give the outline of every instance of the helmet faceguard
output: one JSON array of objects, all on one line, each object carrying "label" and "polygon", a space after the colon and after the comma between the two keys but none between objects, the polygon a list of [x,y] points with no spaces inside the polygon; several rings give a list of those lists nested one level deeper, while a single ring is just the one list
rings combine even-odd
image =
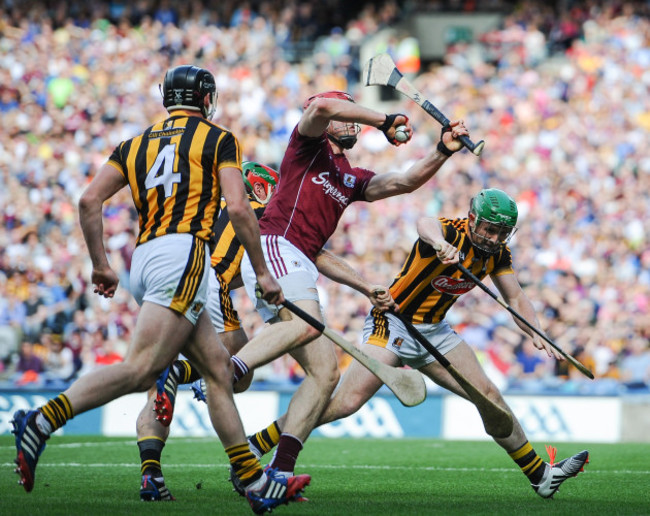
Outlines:
[{"label": "helmet faceguard", "polygon": [[356,123],[341,122],[335,121],[331,121],[328,126],[327,131],[327,135],[328,139],[344,149],[349,149],[353,148],[357,141],[358,134],[360,133],[360,125]]},{"label": "helmet faceguard", "polygon": [[[248,194],[253,196],[260,203],[266,205],[269,201],[276,186],[279,180],[279,176],[277,172],[271,168],[256,162],[247,161],[242,163],[242,174],[245,186]],[[264,199],[258,195],[264,192]]]},{"label": "helmet faceguard", "polygon": [[[216,85],[214,77],[208,70],[190,65],[182,65],[177,67],[169,69],[166,74],[161,88],[163,97],[163,104],[169,112],[180,109],[198,111],[207,119],[211,119],[216,109],[217,96]],[[210,96],[207,105],[205,99],[206,95]]]},{"label": "helmet faceguard", "polygon": [[469,225],[471,242],[475,247],[488,254],[494,254],[507,244],[517,229],[516,225],[518,216],[518,211],[515,201],[503,191],[496,189],[484,189],[470,201],[470,221]]},{"label": "helmet faceguard", "polygon": [[[331,121],[327,129],[327,135],[328,139],[340,147],[347,150],[351,149],[356,143],[360,128],[359,124],[345,122]],[[332,98],[352,102],[354,103],[354,99],[349,93],[341,91],[334,90],[314,95],[308,98],[303,105],[303,110],[307,109],[312,102],[317,98]]]}]

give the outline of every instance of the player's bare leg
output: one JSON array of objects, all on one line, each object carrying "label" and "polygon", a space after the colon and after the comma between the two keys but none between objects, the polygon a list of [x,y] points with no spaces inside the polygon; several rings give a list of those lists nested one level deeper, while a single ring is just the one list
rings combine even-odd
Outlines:
[{"label": "player's bare leg", "polygon": [[301,475],[291,478],[276,478],[271,472],[267,475],[263,472],[259,461],[250,450],[238,412],[234,403],[232,386],[233,370],[230,358],[230,354],[220,342],[207,313],[203,311],[195,327],[194,340],[182,350],[190,361],[198,365],[206,385],[206,397],[211,421],[229,457],[234,474],[243,486],[249,502],[255,512],[261,511],[263,507],[269,508],[269,502],[273,507],[281,503],[296,501],[300,498],[302,490],[310,481],[309,475]]},{"label": "player's bare leg", "polygon": [[146,301],[141,307],[133,337],[123,362],[101,368],[77,380],[65,391],[38,409],[29,412],[17,411],[12,422],[16,436],[17,457],[16,461],[23,486],[28,493],[33,488],[36,465],[50,433],[58,429],[74,416],[103,405],[128,393],[145,391],[151,387],[160,373],[178,352],[192,332],[193,326],[185,317],[165,307]]},{"label": "player's bare leg", "polygon": [[154,383],[161,371],[173,360],[192,333],[193,326],[184,316],[165,307],[145,301],[140,310],[132,342],[123,362],[98,369],[74,382],[65,393],[75,413],[81,413],[105,404],[127,393],[147,391]]},{"label": "player's bare leg", "polygon": [[183,351],[190,361],[197,365],[206,383],[208,409],[212,423],[222,443],[226,448],[235,444],[246,442],[245,434],[233,399],[232,382],[232,366],[230,360],[230,355],[220,341],[208,316],[204,311],[196,324],[193,341],[189,343]]},{"label": "player's bare leg", "polygon": [[338,381],[339,375],[337,360],[333,345],[326,337],[321,336],[308,344],[291,352],[293,356],[305,371],[306,376],[294,394],[289,405],[276,452],[269,466],[289,474],[293,472],[298,454],[302,448],[303,444],[317,423],[321,413],[325,408]]},{"label": "player's bare leg", "polygon": [[[512,413],[498,389],[485,373],[472,349],[464,341],[448,352],[445,356],[460,373],[489,399],[508,412]],[[464,398],[469,399],[463,390],[445,368],[436,361],[419,369],[435,382],[450,391],[455,393]],[[527,439],[517,419],[513,416],[514,426],[511,435],[505,438],[494,438],[495,441],[507,451],[511,451],[519,447]]]},{"label": "player's bare leg", "polygon": [[[318,421],[319,426],[348,416],[358,411],[379,389],[384,383],[359,362],[353,360],[343,375],[341,381]],[[362,349],[367,355],[391,366],[399,366],[399,360],[394,353],[384,348],[372,345],[364,345]],[[284,428],[284,416],[277,421]]]},{"label": "player's bare leg", "polygon": [[[257,336],[250,339],[246,345],[236,354],[251,370],[266,364],[279,357],[313,340],[319,336],[319,332],[300,319],[292,315],[287,309],[281,309],[280,314],[281,321],[264,328]],[[317,301],[310,300],[295,301],[295,304],[320,321],[323,321]]]},{"label": "player's bare leg", "polygon": [[[339,379],[338,366],[332,343],[313,328],[284,308],[280,313],[281,321],[273,324],[247,343],[237,355],[250,369],[263,365],[289,351],[306,372],[306,377],[292,398],[277,449],[271,466],[287,473],[293,472],[297,456],[304,442],[316,423]],[[298,306],[320,321],[322,319],[318,302],[313,300],[303,300],[295,302]]]},{"label": "player's bare leg", "polygon": [[[545,463],[535,451],[529,442],[519,422],[503,398],[497,387],[490,381],[477,359],[473,351],[466,343],[462,342],[445,355],[455,368],[492,401],[512,414],[514,426],[511,435],[505,438],[494,438],[495,442],[503,448],[521,469],[530,481],[533,488],[541,497],[548,498],[553,496],[562,482],[569,478],[577,475],[588,461],[589,453],[585,450],[554,465],[554,456],[550,458],[550,464]],[[467,399],[469,398],[444,367],[436,361],[420,369],[425,374],[435,382],[453,392]]]},{"label": "player's bare leg", "polygon": [[337,360],[332,343],[325,337],[320,337],[305,346],[296,350],[291,353],[307,374],[305,378],[291,400],[284,423],[283,430],[297,436],[304,441],[308,437],[328,403],[333,392],[338,382],[339,374]]},{"label": "player's bare leg", "polygon": [[154,407],[157,391],[155,385],[147,392],[148,400],[139,415],[136,422],[137,441],[141,460],[141,471],[140,500],[145,501],[169,501],[174,499],[165,483],[161,463],[161,454],[169,434],[169,427],[163,425],[155,419]]}]

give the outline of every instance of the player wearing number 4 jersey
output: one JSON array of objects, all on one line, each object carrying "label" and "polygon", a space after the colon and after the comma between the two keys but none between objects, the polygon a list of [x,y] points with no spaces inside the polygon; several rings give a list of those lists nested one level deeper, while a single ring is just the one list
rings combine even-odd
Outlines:
[{"label": "player wearing number 4 jersey", "polygon": [[[202,401],[206,400],[203,380],[199,380],[200,375],[188,360],[177,360],[160,376],[146,405],[138,416],[137,431],[141,461],[142,481],[140,493],[142,499],[148,501],[169,500],[173,499],[164,482],[161,463],[161,454],[169,433],[169,426],[172,420],[178,385],[196,381],[194,388]],[[230,295],[231,289],[241,285],[240,265],[244,250],[230,221],[226,204],[222,201],[222,208],[215,227],[217,242],[211,261],[213,269],[210,279],[209,296],[206,308],[220,339],[231,354],[238,352],[247,341],[247,336],[241,326]],[[243,176],[251,205],[257,217],[261,217],[278,181],[277,172],[257,162],[243,162]],[[354,278],[354,273],[348,264],[338,259],[326,250],[322,250],[316,258],[316,265],[326,273],[328,269],[347,270]],[[244,381],[239,381],[236,386],[239,391],[247,388],[252,378],[252,370]],[[359,283],[356,287],[371,293],[376,285]],[[233,468],[231,468],[231,480],[236,487],[241,487]],[[150,477],[156,479],[156,484],[147,481]]]},{"label": "player wearing number 4 jersey", "polygon": [[[165,370],[149,393],[148,400],[138,417],[136,426],[141,463],[142,478],[140,496],[143,501],[162,501],[175,499],[165,485],[161,462],[162,451],[169,436],[169,427],[172,419],[177,388],[181,384],[192,383],[200,378],[200,372],[187,360],[177,360]],[[231,297],[231,287],[241,283],[239,272],[244,249],[234,229],[225,200],[221,198],[221,209],[214,229],[216,243],[212,256],[206,310],[217,334],[229,353],[234,354],[248,341],[247,336],[242,328]],[[257,219],[261,217],[278,181],[277,172],[259,163],[247,161],[242,164],[242,174],[251,206]]]},{"label": "player wearing number 4 jersey", "polygon": [[[167,70],[161,90],[164,105],[170,113],[170,117],[119,145],[85,191],[79,202],[80,222],[92,263],[92,281],[95,293],[108,298],[113,298],[119,279],[111,268],[103,244],[102,205],[128,184],[139,216],[140,230],[132,260],[131,291],[140,307],[133,338],[124,362],[105,367],[76,381],[69,389],[35,411],[16,411],[13,421],[17,453],[17,472],[26,491],[33,490],[36,465],[50,435],[74,416],[132,392],[145,391],[154,383],[162,371],[181,351],[199,367],[206,382],[211,419],[237,476],[246,486],[246,495],[254,512],[261,513],[296,499],[311,478],[307,475],[286,480],[264,472],[258,460],[250,451],[238,412],[234,404],[229,354],[219,342],[205,309],[207,297],[213,227],[219,211],[220,191],[227,201],[231,219],[239,238],[249,254],[264,299],[273,304],[284,300],[278,281],[268,272],[260,247],[258,225],[245,194],[241,176],[241,160],[238,142],[232,133],[210,122],[215,107],[217,93],[213,75],[205,69],[185,65]],[[163,496],[154,477],[143,479],[153,496]]]}]

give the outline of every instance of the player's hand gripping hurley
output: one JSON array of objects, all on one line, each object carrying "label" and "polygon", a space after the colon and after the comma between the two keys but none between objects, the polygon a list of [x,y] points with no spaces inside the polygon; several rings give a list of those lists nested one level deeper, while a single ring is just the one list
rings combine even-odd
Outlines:
[{"label": "player's hand gripping hurley", "polygon": [[[388,86],[393,88],[411,99],[423,108],[427,113],[444,126],[449,126],[450,120],[428,100],[424,98],[420,92],[406,79],[398,69],[390,56],[384,53],[376,55],[367,62],[362,73],[362,81],[365,86],[374,85]],[[458,140],[474,154],[479,157],[486,142],[482,140],[477,143],[473,143],[468,136],[461,135]]]},{"label": "player's hand gripping hurley", "polygon": [[284,300],[283,306],[315,328],[331,340],[354,358],[376,376],[392,391],[402,404],[408,407],[418,405],[426,399],[426,387],[422,376],[417,370],[392,367],[368,355],[338,334],[325,326],[319,321],[288,300]]},{"label": "player's hand gripping hurley", "polygon": [[[418,405],[426,399],[426,387],[421,374],[417,370],[392,367],[379,361],[363,352],[353,344],[329,328],[293,303],[285,299],[282,305],[290,311],[323,334],[359,362],[384,383],[395,395],[403,405],[408,407]],[[262,293],[257,290],[256,294],[259,298]]]}]

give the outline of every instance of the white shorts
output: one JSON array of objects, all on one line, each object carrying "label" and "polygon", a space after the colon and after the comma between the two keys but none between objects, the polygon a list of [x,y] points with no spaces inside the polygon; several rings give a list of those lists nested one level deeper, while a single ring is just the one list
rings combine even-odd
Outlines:
[{"label": "white shorts", "polygon": [[130,280],[131,292],[139,305],[146,301],[167,307],[185,316],[192,324],[196,323],[207,302],[210,267],[210,255],[207,243],[186,233],[162,235],[138,246],[133,253]]},{"label": "white shorts", "polygon": [[[373,309],[366,318],[363,331],[363,342],[385,348],[397,355],[403,364],[415,369],[419,369],[424,366],[435,361],[434,357],[414,338],[410,335],[399,319],[389,313],[383,313]],[[444,319],[441,323],[431,324],[422,324],[414,325],[426,339],[444,355],[463,341]]]},{"label": "white shorts", "polygon": [[[304,300],[314,300],[320,303],[316,284],[319,274],[315,265],[296,247],[283,237],[275,235],[261,235],[262,248],[267,265],[271,273],[277,278],[286,299],[292,302]],[[247,294],[255,306],[262,319],[266,322],[275,322],[278,318],[279,307],[267,303],[262,299],[256,298],[256,277],[247,254],[245,252],[241,265],[241,274]]]},{"label": "white shorts", "polygon": [[241,328],[239,317],[233,305],[229,287],[218,274],[212,268],[209,274],[209,291],[208,300],[206,308],[210,317],[212,323],[217,333],[220,333],[237,330]]}]

